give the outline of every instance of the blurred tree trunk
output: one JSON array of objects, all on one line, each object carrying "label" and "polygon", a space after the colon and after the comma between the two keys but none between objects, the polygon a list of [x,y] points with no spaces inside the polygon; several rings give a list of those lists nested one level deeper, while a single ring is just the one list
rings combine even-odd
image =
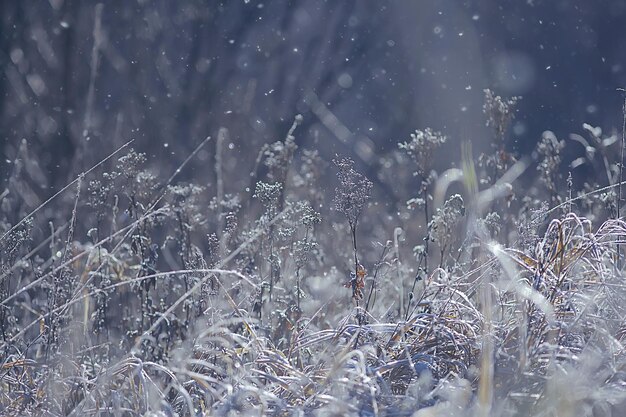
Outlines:
[{"label": "blurred tree trunk", "polygon": [[7,109],[7,98],[9,94],[10,84],[8,78],[8,68],[11,60],[10,56],[15,37],[19,31],[14,29],[24,24],[18,18],[18,10],[21,9],[21,2],[4,1],[0,3],[0,109],[0,131],[8,133],[0,135],[0,180],[2,185],[0,185],[0,194],[4,191],[5,184],[8,179],[11,168],[7,161],[12,155],[9,154],[9,123],[2,116]]},{"label": "blurred tree trunk", "polygon": [[63,186],[71,176],[81,169],[73,164],[76,151],[75,140],[73,136],[72,121],[78,108],[74,98],[74,87],[76,71],[74,59],[75,49],[75,39],[77,27],[76,21],[79,5],[75,0],[64,0],[61,17],[68,27],[64,27],[62,33],[62,50],[61,85],[60,89],[61,97],[61,106],[60,125],[58,136],[52,141],[52,145],[49,149],[51,159],[58,162],[51,166],[53,182],[56,188]]}]

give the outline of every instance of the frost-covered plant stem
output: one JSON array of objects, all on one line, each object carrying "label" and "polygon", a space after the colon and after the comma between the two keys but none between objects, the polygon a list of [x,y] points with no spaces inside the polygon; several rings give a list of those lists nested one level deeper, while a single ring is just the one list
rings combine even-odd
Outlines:
[{"label": "frost-covered plant stem", "polygon": [[358,307],[360,298],[362,300],[362,279],[364,275],[364,270],[362,276],[359,266],[357,250],[357,230],[358,220],[364,208],[370,197],[371,190],[373,185],[366,177],[354,169],[354,161],[349,158],[335,159],[332,160],[339,170],[338,175],[341,185],[335,189],[335,209],[346,216],[350,229],[354,254],[355,269],[352,281],[352,296]]},{"label": "frost-covered plant stem", "polygon": [[[447,141],[447,137],[441,133],[430,128],[422,130],[417,130],[410,135],[410,141],[398,143],[399,148],[409,155],[416,165],[416,169],[413,175],[419,178],[421,182],[418,196],[420,197],[423,206],[424,224],[428,227],[430,220],[430,214],[429,197],[430,185],[434,178],[432,168],[433,155],[436,149],[440,147]],[[423,262],[424,265],[423,270],[425,275],[428,276],[429,235],[431,230],[427,230],[425,241],[424,245],[418,260],[418,269],[411,292],[413,291],[419,278]],[[420,199],[414,199],[415,202]]]},{"label": "frost-covered plant stem", "polygon": [[225,128],[220,128],[218,134],[216,145],[215,162],[217,205],[217,216],[218,226],[217,231],[219,234],[219,247],[218,252],[220,257],[224,256],[226,249],[226,237],[224,216],[222,212],[222,202],[224,199],[224,192],[223,169],[222,159],[223,145],[228,136],[228,130]]},{"label": "frost-covered plant stem", "polygon": [[[422,181],[422,194],[424,197],[424,225],[428,225],[430,221],[428,198],[429,192],[428,187],[428,183],[425,178]],[[427,277],[428,275],[428,262],[429,246],[429,242],[428,233],[427,233],[424,245],[423,259],[424,263],[424,272]]]},{"label": "frost-covered plant stem", "polygon": [[358,264],[359,266],[358,259],[357,246],[357,242],[356,229],[357,223],[355,220],[354,224],[351,224],[351,231],[353,246],[354,255],[355,269],[355,275],[358,271]]},{"label": "frost-covered plant stem", "polygon": [[[618,200],[616,206],[616,219],[619,220],[620,218],[620,209],[622,202],[622,187],[623,179],[624,157],[626,142],[626,90],[620,89],[624,95],[624,99],[622,107],[622,113],[623,119],[622,128],[621,147],[620,152],[619,175],[620,175],[618,191]],[[621,258],[621,253],[619,240],[623,240],[623,236],[622,239],[618,239],[617,248],[617,261],[616,263],[618,270],[621,270],[622,265]]]}]

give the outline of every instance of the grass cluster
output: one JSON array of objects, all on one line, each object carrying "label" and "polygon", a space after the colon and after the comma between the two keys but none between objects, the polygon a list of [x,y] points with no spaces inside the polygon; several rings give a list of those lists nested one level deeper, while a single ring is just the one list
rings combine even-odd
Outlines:
[{"label": "grass cluster", "polygon": [[[14,160],[0,202],[0,414],[20,416],[195,416],[222,415],[497,416],[617,416],[626,409],[626,293],[623,280],[626,224],[620,216],[623,136],[586,125],[567,142],[546,131],[531,158],[519,160],[504,144],[518,98],[504,99],[486,90],[484,111],[493,132],[492,151],[476,156],[466,143],[461,156],[448,171],[435,172],[434,157],[449,138],[431,129],[418,130],[382,158],[377,178],[368,178],[349,157],[323,161],[315,150],[298,149],[296,135],[302,116],[297,116],[285,139],[260,148],[247,190],[233,190],[230,178],[242,174],[224,159],[229,133],[223,128],[214,140],[214,183],[196,184],[178,181],[181,172],[212,139],[206,139],[170,177],[156,176],[145,156],[124,145],[42,204],[31,189],[41,171],[24,142]],[[572,161],[564,160],[566,146],[582,156]],[[337,176],[330,185],[325,173],[332,169]],[[397,202],[379,192],[391,188]]]}]

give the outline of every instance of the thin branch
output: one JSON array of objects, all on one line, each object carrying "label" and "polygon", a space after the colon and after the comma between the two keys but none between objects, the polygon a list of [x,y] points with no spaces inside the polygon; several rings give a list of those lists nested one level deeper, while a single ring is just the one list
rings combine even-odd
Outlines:
[{"label": "thin branch", "polygon": [[12,227],[0,237],[0,241],[4,240],[5,238],[17,228],[23,224],[26,220],[30,218],[57,197],[84,177],[103,164],[126,147],[132,143],[135,139],[131,139],[112,153],[103,159],[88,170],[78,175],[76,179],[71,182],[45,201],[27,215],[15,225]]}]

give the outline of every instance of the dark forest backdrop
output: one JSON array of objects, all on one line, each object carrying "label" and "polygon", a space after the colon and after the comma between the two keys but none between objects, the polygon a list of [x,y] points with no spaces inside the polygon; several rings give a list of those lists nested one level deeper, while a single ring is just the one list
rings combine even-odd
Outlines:
[{"label": "dark forest backdrop", "polygon": [[[126,1],[98,2],[67,0],[29,2],[8,0],[0,4],[0,178],[5,181],[24,138],[30,155],[36,155],[40,171],[31,166],[33,200],[42,198],[126,141],[135,138],[134,148],[148,153],[150,163],[166,170],[177,166],[199,142],[226,126],[230,133],[229,161],[249,173],[260,144],[282,139],[296,114],[305,116],[296,141],[302,147],[317,147],[328,158],[336,153],[352,155],[360,166],[376,171],[380,156],[415,129],[430,126],[454,138],[446,145],[453,156],[459,152],[459,141],[471,140],[478,149],[489,141],[482,114],[483,89],[488,87],[505,96],[523,95],[511,136],[511,147],[521,153],[529,153],[545,129],[553,130],[559,138],[582,130],[582,123],[607,127],[620,126],[621,98],[615,89],[624,85],[626,3],[620,0],[408,1],[361,2],[353,1]],[[215,147],[215,141],[192,163],[193,175],[210,183],[212,171],[205,162]],[[247,180],[233,177],[227,186],[238,192]]]}]

